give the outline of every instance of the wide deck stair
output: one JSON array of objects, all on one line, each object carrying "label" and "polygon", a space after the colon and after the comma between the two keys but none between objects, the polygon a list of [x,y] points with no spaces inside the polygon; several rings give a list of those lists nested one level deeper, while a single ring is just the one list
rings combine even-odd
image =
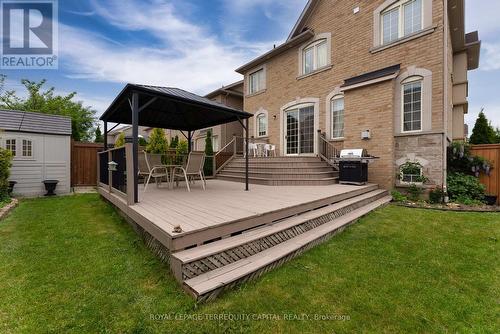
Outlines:
[{"label": "wide deck stair", "polygon": [[[322,185],[330,185],[338,182],[338,171],[327,163],[316,157],[273,157],[269,158],[249,158],[249,183],[254,184],[279,186]],[[242,157],[237,157],[231,161],[218,173],[217,178],[223,180],[239,182],[245,182],[245,159]]]},{"label": "wide deck stair", "polygon": [[258,277],[309,249],[325,241],[351,224],[364,215],[389,202],[391,198],[385,190],[379,189],[375,184],[364,188],[362,192],[354,191],[347,195],[337,199],[333,199],[330,204],[312,208],[293,216],[269,222],[256,228],[219,240],[172,254],[171,259],[171,268],[177,280],[181,282],[185,290],[200,301],[207,301],[215,298],[223,291],[236,285]]}]

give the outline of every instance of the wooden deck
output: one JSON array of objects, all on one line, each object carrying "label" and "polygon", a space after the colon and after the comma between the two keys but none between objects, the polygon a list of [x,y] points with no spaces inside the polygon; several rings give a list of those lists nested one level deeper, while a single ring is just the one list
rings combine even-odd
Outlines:
[{"label": "wooden deck", "polygon": [[[99,193],[112,203],[128,217],[143,228],[172,252],[203,244],[209,241],[225,238],[240,232],[281,219],[362,194],[375,187],[374,185],[359,186],[341,185],[317,186],[286,186],[276,187],[270,186],[252,185],[249,192],[245,192],[241,183],[237,183],[218,180],[208,180],[207,190],[203,191],[199,182],[188,192],[182,182],[179,188],[169,189],[164,185],[159,189],[153,184],[148,187],[147,192],[143,192],[142,184],[140,188],[139,203],[128,207],[125,198],[117,193],[109,193],[107,188],[99,187]],[[183,232],[177,233],[173,232],[176,226],[180,226]]]}]

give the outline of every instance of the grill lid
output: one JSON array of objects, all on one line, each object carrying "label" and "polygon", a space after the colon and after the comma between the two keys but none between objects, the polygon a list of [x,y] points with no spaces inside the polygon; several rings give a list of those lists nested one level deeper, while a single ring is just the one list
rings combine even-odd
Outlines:
[{"label": "grill lid", "polygon": [[340,158],[361,158],[369,156],[367,154],[367,153],[366,149],[342,149],[340,153]]}]

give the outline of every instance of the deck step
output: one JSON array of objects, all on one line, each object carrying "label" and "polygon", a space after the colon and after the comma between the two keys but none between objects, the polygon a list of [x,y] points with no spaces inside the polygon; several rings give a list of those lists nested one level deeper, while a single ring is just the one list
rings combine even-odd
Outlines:
[{"label": "deck step", "polygon": [[242,234],[173,254],[172,259],[173,271],[179,281],[190,279],[215,269],[256,254],[306,232],[334,219],[360,208],[388,195],[386,190],[374,190],[358,196],[351,198],[317,209],[275,222]]},{"label": "deck step", "polygon": [[299,255],[305,251],[325,241],[338,232],[361,217],[375,209],[391,201],[391,196],[385,196],[362,207],[332,220],[270,248],[256,254],[221,267],[184,281],[184,288],[196,298],[200,301],[207,301],[215,298],[224,290],[232,287],[241,282],[256,278],[268,271]]},{"label": "deck step", "polygon": [[[322,172],[299,173],[290,171],[284,172],[268,172],[254,171],[250,170],[249,173],[249,177],[255,178],[274,179],[272,180],[281,179],[290,179],[288,180],[297,179],[318,179],[333,178],[338,177],[338,172],[330,171]],[[220,175],[234,176],[245,177],[245,170],[225,170]]]},{"label": "deck step", "polygon": [[[265,185],[274,186],[294,186],[317,185],[330,185],[338,183],[338,177],[321,178],[313,179],[289,179],[285,178],[281,179],[274,179],[254,177],[249,177],[249,182],[253,184]],[[217,179],[236,182],[245,182],[245,175],[239,176],[229,175],[222,172],[217,175]]]}]

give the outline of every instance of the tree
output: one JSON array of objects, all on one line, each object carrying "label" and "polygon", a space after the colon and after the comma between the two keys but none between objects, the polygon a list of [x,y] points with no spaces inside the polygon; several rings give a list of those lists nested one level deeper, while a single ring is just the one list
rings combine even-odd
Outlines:
[{"label": "tree", "polygon": [[72,100],[76,97],[76,91],[66,95],[56,95],[54,87],[43,90],[46,80],[41,80],[40,82],[36,82],[25,79],[21,81],[27,91],[27,97],[19,97],[15,90],[4,91],[5,76],[0,76],[0,108],[12,110],[29,111],[50,114],[66,116],[70,117],[72,121],[72,138],[77,141],[90,141],[94,136],[94,132],[93,128],[95,120],[94,116],[96,111],[89,107],[84,107],[81,101],[76,102]]},{"label": "tree", "polygon": [[165,135],[164,129],[154,128],[151,133],[150,137],[149,138],[149,142],[146,148],[146,151],[150,153],[157,154],[164,154],[167,152],[168,146],[168,141]]},{"label": "tree", "polygon": [[114,147],[117,148],[125,146],[125,134],[126,133],[122,132],[118,135],[118,137],[115,142]]},{"label": "tree", "polygon": [[99,124],[95,130],[95,137],[94,142],[97,143],[103,143],[104,141],[104,140],[100,127],[100,125]]},{"label": "tree", "polygon": [[179,137],[177,135],[171,140],[170,147],[171,148],[177,148],[177,147],[179,143]]},{"label": "tree", "polygon": [[491,125],[491,124],[487,119],[482,109],[477,119],[470,138],[470,144],[491,144],[496,142],[496,136],[495,131]]},{"label": "tree", "polygon": [[204,166],[204,173],[209,176],[213,175],[213,159],[214,153],[213,149],[212,136],[212,131],[208,129],[207,134],[205,141],[205,152],[206,158]]},{"label": "tree", "polygon": [[497,127],[495,131],[496,135],[496,143],[500,143],[500,127]]}]

